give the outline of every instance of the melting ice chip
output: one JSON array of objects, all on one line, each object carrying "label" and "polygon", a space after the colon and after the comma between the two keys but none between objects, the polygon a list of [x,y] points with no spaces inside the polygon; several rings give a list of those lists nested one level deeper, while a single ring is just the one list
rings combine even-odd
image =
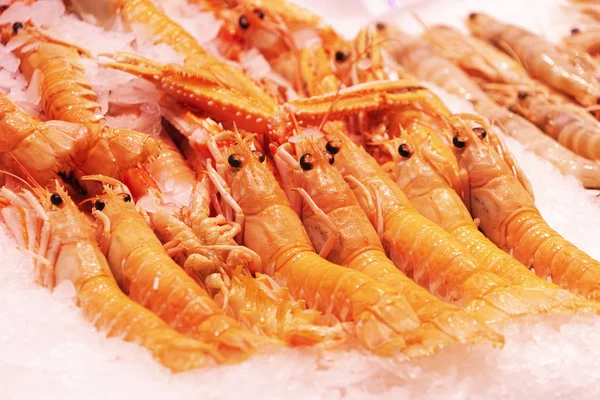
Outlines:
[{"label": "melting ice chip", "polygon": [[56,285],[53,290],[53,294],[55,298],[62,300],[70,300],[75,298],[76,292],[75,288],[72,282],[68,280],[65,280]]}]

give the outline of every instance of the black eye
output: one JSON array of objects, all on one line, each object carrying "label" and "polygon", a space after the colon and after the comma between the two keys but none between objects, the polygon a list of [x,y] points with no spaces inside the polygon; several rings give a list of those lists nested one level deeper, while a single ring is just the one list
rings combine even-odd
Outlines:
[{"label": "black eye", "polygon": [[470,13],[468,17],[471,20],[473,20],[477,18],[478,14],[473,12],[474,13]]},{"label": "black eye", "polygon": [[13,34],[15,34],[16,35],[20,29],[22,29],[24,27],[23,23],[19,22],[14,22],[12,26]]},{"label": "black eye", "polygon": [[407,144],[405,142],[398,147],[398,151],[401,156],[405,158],[409,158],[411,156],[411,152]]},{"label": "black eye", "polygon": [[381,22],[378,22],[376,25],[377,30],[381,30],[380,31],[384,29],[385,28],[385,24]]},{"label": "black eye", "polygon": [[240,16],[238,22],[240,27],[245,30],[249,28],[250,24],[246,16],[245,15],[241,15],[243,16]]},{"label": "black eye", "polygon": [[57,193],[53,193],[50,197],[50,199],[51,203],[55,206],[59,206],[63,204],[63,200],[61,196]]},{"label": "black eye", "polygon": [[335,60],[338,62],[342,62],[346,60],[347,56],[344,52],[338,50],[338,51],[335,52]]},{"label": "black eye", "polygon": [[571,31],[571,35],[575,35],[580,33],[581,32],[580,29],[575,27],[576,28],[572,28]]},{"label": "black eye", "polygon": [[243,157],[242,157],[237,154],[231,154],[228,158],[228,162],[231,167],[236,168],[240,168],[242,165],[243,161]]},{"label": "black eye", "polygon": [[123,200],[126,202],[131,202],[132,200],[131,196],[128,194],[124,194],[123,196]]},{"label": "black eye", "polygon": [[340,140],[338,139],[334,139],[332,140],[327,142],[326,145],[326,151],[333,155],[339,153],[342,144]]},{"label": "black eye", "polygon": [[474,129],[473,127],[473,132],[478,135],[481,139],[484,139],[487,135],[487,133],[485,129],[481,127],[475,127]]},{"label": "black eye", "polygon": [[329,164],[332,165],[334,164],[335,160],[334,155],[329,152],[325,151],[323,151],[323,152],[328,159]]},{"label": "black eye", "polygon": [[264,19],[264,15],[265,16],[263,11],[259,9],[254,9],[253,12],[257,15],[260,20]]},{"label": "black eye", "polygon": [[525,99],[528,95],[528,93],[524,91],[519,91],[518,94],[518,98],[521,99]]},{"label": "black eye", "polygon": [[460,148],[464,148],[466,144],[467,143],[458,136],[460,135],[455,135],[453,138],[452,142],[455,147]]},{"label": "black eye", "polygon": [[300,165],[303,170],[307,171],[313,169],[314,166],[313,161],[314,163],[313,158],[311,154],[307,153],[307,154],[302,155],[300,159]]},{"label": "black eye", "polygon": [[94,203],[94,208],[95,206],[96,210],[101,211],[105,208],[105,204],[104,202],[100,200],[96,200]]},{"label": "black eye", "polygon": [[260,163],[262,163],[265,161],[266,157],[264,153],[260,151],[256,150],[253,150],[252,153],[256,156]]}]

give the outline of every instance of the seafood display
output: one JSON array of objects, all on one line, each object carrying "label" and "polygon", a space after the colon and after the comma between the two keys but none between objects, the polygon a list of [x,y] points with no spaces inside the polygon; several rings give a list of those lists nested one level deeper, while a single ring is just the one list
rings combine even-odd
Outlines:
[{"label": "seafood display", "polygon": [[[554,230],[537,208],[530,180],[504,142],[509,137],[588,189],[600,189],[600,87],[594,31],[577,31],[557,45],[523,28],[477,11],[464,16],[470,36],[448,26],[424,26],[422,36],[409,35],[390,23],[370,22],[354,38],[345,38],[314,13],[282,0],[245,1],[189,0],[184,6],[195,7],[216,23],[212,37],[201,40],[169,14],[167,2],[147,0],[64,1],[65,13],[79,24],[131,38],[128,43],[110,44],[97,52],[33,19],[9,20],[16,7],[35,7],[36,1],[16,1],[0,9],[2,49],[27,91],[28,109],[11,90],[0,90],[0,223],[34,264],[32,279],[51,290],[65,281],[74,286],[75,303],[98,331],[139,345],[173,373],[237,362],[286,348],[357,349],[377,356],[408,360],[427,357],[457,345],[502,347],[506,341],[500,329],[520,319],[547,314],[600,314],[600,263]],[[438,89],[470,102],[473,114],[452,112]]]}]

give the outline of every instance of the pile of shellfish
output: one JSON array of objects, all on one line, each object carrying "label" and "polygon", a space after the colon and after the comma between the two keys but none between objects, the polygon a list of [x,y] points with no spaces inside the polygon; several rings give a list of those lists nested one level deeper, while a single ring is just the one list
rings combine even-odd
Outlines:
[{"label": "pile of shellfish", "polygon": [[[359,347],[383,357],[423,358],[455,343],[504,345],[498,326],[519,317],[541,314],[600,313],[600,263],[566,240],[547,223],[537,209],[530,182],[503,141],[510,136],[567,175],[573,175],[587,188],[600,188],[600,84],[592,32],[576,30],[558,46],[533,33],[478,12],[464,18],[472,37],[446,26],[429,26],[421,36],[412,36],[387,23],[371,22],[349,41],[315,14],[282,0],[215,1],[188,0],[188,6],[202,10],[212,35],[202,41],[169,16],[168,5],[145,0],[65,1],[71,17],[109,31],[132,33],[135,39],[125,50],[98,53],[47,29],[39,14],[13,21],[19,10],[34,10],[36,1],[14,1],[2,8],[2,69],[13,66],[27,82],[30,108],[8,91],[0,94],[0,220],[21,250],[33,258],[35,280],[51,290],[63,281],[73,284],[77,306],[99,331],[144,346],[160,364],[176,372],[217,364],[242,362],[252,355],[290,346]],[[423,82],[429,82],[472,103],[476,114],[455,113]],[[154,95],[156,110],[125,97],[137,90]],[[99,81],[126,81],[129,91],[100,90]]]}]

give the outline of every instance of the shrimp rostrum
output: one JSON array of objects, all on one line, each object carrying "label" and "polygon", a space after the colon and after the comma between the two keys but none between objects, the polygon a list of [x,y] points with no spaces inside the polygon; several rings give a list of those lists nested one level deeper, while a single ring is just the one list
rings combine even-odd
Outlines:
[{"label": "shrimp rostrum", "polygon": [[64,282],[73,283],[77,303],[86,318],[100,331],[111,337],[120,337],[127,341],[134,342],[149,350],[157,361],[173,371],[184,371],[221,362],[223,357],[219,354],[216,347],[203,342],[185,337],[172,329],[153,313],[130,300],[120,289],[96,241],[94,229],[87,218],[81,213],[62,187],[57,182],[52,193],[40,187],[31,190],[23,189],[16,193],[4,187],[0,191],[2,199],[1,216],[3,223],[15,238],[19,247],[34,255],[33,259],[38,282],[51,289]]}]

